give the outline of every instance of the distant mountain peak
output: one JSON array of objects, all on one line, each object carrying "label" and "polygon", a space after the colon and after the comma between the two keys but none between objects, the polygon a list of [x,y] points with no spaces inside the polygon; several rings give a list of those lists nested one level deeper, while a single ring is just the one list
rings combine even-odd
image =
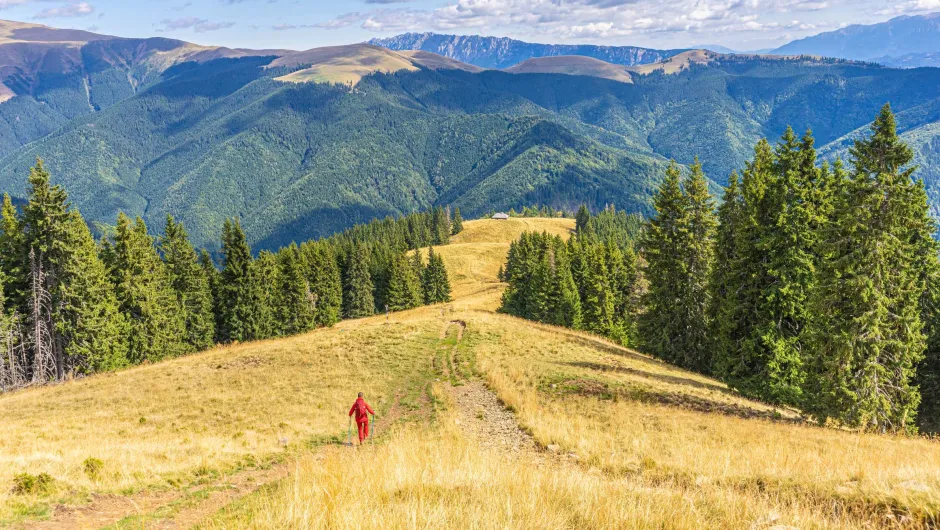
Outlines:
[{"label": "distant mountain peak", "polygon": [[473,35],[454,35],[430,33],[406,33],[394,37],[369,40],[370,43],[397,51],[410,50],[418,50],[435,53],[443,56],[480,67],[494,69],[506,69],[533,58],[559,56],[580,56],[594,58],[608,63],[629,66],[652,63],[664,60],[685,50],[660,50],[631,46],[613,46],[530,43],[505,37],[492,37]]},{"label": "distant mountain peak", "polygon": [[884,22],[870,25],[854,24],[835,30],[796,40],[771,51],[775,54],[792,55],[808,54],[856,60],[871,61],[891,65],[895,63],[894,58],[918,56],[920,60],[929,59],[929,54],[940,52],[940,12],[923,15],[905,15],[896,17]]}]

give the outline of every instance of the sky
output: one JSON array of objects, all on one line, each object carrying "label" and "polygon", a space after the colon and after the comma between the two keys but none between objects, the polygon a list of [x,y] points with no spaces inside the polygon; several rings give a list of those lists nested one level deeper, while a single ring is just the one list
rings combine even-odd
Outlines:
[{"label": "sky", "polygon": [[939,0],[456,0],[0,0],[0,18],[128,37],[162,36],[204,44],[258,49],[269,48],[306,49],[319,46],[351,43],[408,32],[427,32],[505,36],[533,42],[631,45],[658,48],[686,48],[698,45],[721,45],[743,51],[771,48],[799,38],[857,23],[877,23],[899,15],[916,15],[940,10]]}]

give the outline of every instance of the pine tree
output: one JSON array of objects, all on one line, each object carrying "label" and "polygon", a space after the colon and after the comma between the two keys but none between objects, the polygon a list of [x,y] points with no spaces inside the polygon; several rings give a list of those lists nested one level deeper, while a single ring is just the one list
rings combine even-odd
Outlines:
[{"label": "pine tree", "polygon": [[424,303],[429,304],[443,303],[451,301],[451,287],[443,259],[439,254],[434,254],[433,247],[429,247],[428,252],[428,264],[423,273],[423,281]]},{"label": "pine tree", "polygon": [[647,309],[640,323],[640,332],[642,343],[648,352],[665,360],[676,361],[681,358],[686,342],[685,337],[689,324],[683,305],[688,275],[687,265],[684,258],[684,245],[688,243],[687,213],[689,209],[689,201],[681,189],[681,173],[678,166],[673,161],[668,168],[664,179],[654,199],[655,215],[648,221],[641,244],[646,262],[645,273],[649,281],[649,290],[644,300],[644,305]]},{"label": "pine tree", "polygon": [[160,258],[143,220],[139,217],[132,223],[128,217],[122,213],[118,218],[114,247],[115,259],[113,274],[115,278],[116,293],[121,310],[129,321],[128,357],[131,362],[155,361],[180,355],[189,350],[185,340],[185,323],[165,265]]},{"label": "pine tree", "polygon": [[7,303],[11,306],[22,310],[25,303],[26,280],[26,261],[24,235],[23,228],[17,210],[8,194],[4,194],[2,208],[0,212],[0,273],[6,277],[6,293]]},{"label": "pine tree", "polygon": [[571,272],[570,261],[567,248],[559,236],[553,241],[552,250],[554,255],[549,302],[551,309],[549,323],[574,329],[580,329],[582,325],[582,313],[579,293]]},{"label": "pine tree", "polygon": [[455,208],[453,216],[452,227],[451,235],[456,235],[463,231],[463,219],[460,213],[459,208]]},{"label": "pine tree", "polygon": [[741,290],[746,281],[743,270],[743,264],[737,236],[744,221],[744,208],[738,173],[733,171],[725,188],[722,201],[718,208],[718,226],[716,232],[713,270],[710,284],[711,300],[709,316],[713,353],[711,372],[724,376],[737,372],[738,351],[740,342],[746,334],[746,329],[743,325],[744,315],[738,313],[743,309]]},{"label": "pine tree", "polygon": [[122,313],[107,269],[98,255],[98,248],[87,225],[78,212],[72,211],[69,216],[64,233],[63,245],[70,250],[61,263],[61,282],[57,298],[59,303],[55,309],[55,319],[57,331],[64,341],[65,372],[87,374],[118,369],[128,364],[129,323]]},{"label": "pine tree", "polygon": [[252,277],[252,260],[251,251],[237,218],[236,220],[226,220],[223,226],[222,244],[223,264],[220,277],[218,299],[220,314],[218,325],[218,333],[221,342],[246,341],[256,338],[255,314],[257,301],[256,284]]},{"label": "pine tree", "polygon": [[222,318],[221,298],[220,293],[220,273],[215,264],[209,252],[205,249],[201,249],[199,253],[199,264],[208,283],[212,301],[212,312],[214,328],[214,342],[223,342],[219,332],[221,328]]},{"label": "pine tree", "polygon": [[844,424],[870,430],[900,432],[912,430],[920,395],[913,383],[915,368],[923,356],[925,340],[921,318],[921,297],[924,291],[924,262],[919,259],[923,235],[932,231],[923,188],[911,180],[913,168],[904,169],[912,160],[912,151],[897,137],[895,119],[886,104],[872,126],[870,138],[857,141],[851,151],[854,169],[850,177],[839,183],[832,220],[822,232],[822,260],[819,273],[819,286],[813,297],[811,338],[814,357],[811,361],[813,386],[806,407],[821,421],[833,418]]},{"label": "pine tree", "polygon": [[[431,240],[428,244],[439,245],[443,245],[449,243],[450,237],[453,227],[452,223],[446,210],[442,207],[435,207],[432,211],[432,215],[433,231]],[[416,245],[415,248],[426,245],[427,243],[420,245]]]},{"label": "pine tree", "polygon": [[308,242],[301,247],[308,273],[308,282],[312,292],[316,299],[316,325],[321,326],[331,326],[339,321],[342,309],[342,281],[337,258],[331,246],[321,242]]},{"label": "pine tree", "polygon": [[316,326],[316,310],[317,300],[309,286],[303,261],[298,247],[294,244],[281,250],[277,255],[279,268],[279,283],[277,291],[278,300],[276,307],[275,316],[280,323],[283,334],[290,335],[307,332]]},{"label": "pine tree", "polygon": [[288,328],[288,322],[281,319],[289,310],[280,306],[286,301],[281,290],[283,286],[280,263],[278,255],[266,250],[260,251],[257,258],[252,261],[249,268],[251,281],[250,298],[251,315],[249,320],[250,340],[260,340],[284,335],[292,332]]},{"label": "pine tree", "polygon": [[421,302],[420,285],[414,265],[407,255],[403,253],[394,258],[390,272],[388,290],[386,297],[386,302],[390,310],[398,311],[417,307]]},{"label": "pine tree", "polygon": [[605,336],[612,331],[614,322],[614,303],[615,299],[610,282],[604,253],[601,245],[587,244],[581,246],[581,257],[583,265],[583,276],[581,282],[581,305],[583,328]]},{"label": "pine tree", "polygon": [[[65,373],[65,352],[62,337],[58,335],[52,309],[58,305],[57,297],[61,278],[61,264],[69,250],[63,244],[68,216],[69,205],[66,192],[59,185],[51,185],[50,175],[45,169],[41,159],[37,159],[36,166],[30,169],[28,201],[24,208],[22,224],[24,250],[23,255],[31,254],[32,258],[24,264],[23,270],[30,270],[31,282],[29,286],[32,309],[27,312],[30,321],[28,327],[35,331],[32,356],[33,360],[47,353],[38,351],[45,343],[35,337],[48,333],[52,362],[50,372],[54,378],[61,379]],[[45,376],[32,373],[33,380],[38,376],[42,381]],[[35,318],[42,318],[43,322],[36,322]],[[38,278],[42,278],[40,284],[35,283]],[[43,364],[44,370],[50,365]]]},{"label": "pine tree", "polygon": [[356,244],[348,255],[346,261],[344,280],[343,305],[345,318],[358,318],[374,314],[375,308],[372,279],[369,268],[369,259],[366,247],[361,244]]},{"label": "pine tree", "polygon": [[160,241],[160,247],[170,280],[182,312],[186,330],[186,341],[190,351],[199,351],[207,349],[214,344],[215,332],[215,320],[213,310],[213,300],[210,279],[204,266],[199,263],[199,257],[190,242],[186,231],[182,224],[175,221],[172,216],[168,214],[164,234]]},{"label": "pine tree", "polygon": [[686,329],[682,338],[684,345],[674,356],[678,365],[702,372],[709,372],[712,353],[708,330],[709,326],[708,311],[710,304],[709,282],[713,258],[713,244],[717,222],[712,198],[708,190],[707,180],[697,157],[683,185],[688,208],[683,220],[684,227],[682,234],[685,238],[685,244],[679,247],[683,254],[685,276],[678,279],[682,282],[682,293],[681,304]]},{"label": "pine tree", "polygon": [[591,215],[586,205],[582,204],[579,208],[575,216],[576,224],[576,233],[580,235],[585,233],[591,231]]}]

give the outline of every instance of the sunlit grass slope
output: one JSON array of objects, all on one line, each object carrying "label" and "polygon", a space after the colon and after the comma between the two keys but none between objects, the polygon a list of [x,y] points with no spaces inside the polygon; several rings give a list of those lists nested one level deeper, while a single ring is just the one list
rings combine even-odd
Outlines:
[{"label": "sunlit grass slope", "polygon": [[[347,409],[360,389],[385,414],[397,402],[396,409],[406,411],[420,406],[431,355],[441,326],[421,311],[386,321],[384,317],[342,323],[336,327],[293,338],[217,348],[206,353],[60,385],[0,396],[0,523],[15,521],[25,514],[44,515],[52,502],[78,501],[91,492],[129,493],[147,487],[163,488],[188,483],[208,473],[231,471],[314,445],[345,438]],[[55,490],[44,497],[12,495],[13,475],[49,473],[55,480]],[[84,462],[93,457],[104,463],[99,477],[88,476]]]},{"label": "sunlit grass slope", "polygon": [[[209,469],[226,470],[286,453],[300,455],[288,477],[230,505],[204,525],[211,528],[837,528],[921,528],[935,523],[940,504],[940,444],[933,441],[858,434],[800,424],[797,411],[779,410],[739,397],[717,381],[676,368],[593,336],[494,313],[502,287],[495,278],[510,243],[524,230],[545,230],[567,237],[574,225],[571,219],[512,219],[508,221],[470,221],[451,244],[435,249],[443,256],[454,284],[454,303],[368,319],[357,320],[295,338],[220,348],[204,354],[64,385],[0,397],[0,517],[10,521],[65,497],[68,490],[80,492],[124,492],[192,479]],[[456,339],[441,331],[450,319],[467,323],[457,351],[512,410],[540,445],[571,457],[557,458],[524,454],[511,458],[482,448],[464,430],[448,393],[441,360]],[[316,445],[343,437],[348,402],[360,388],[372,397],[382,418],[398,397],[397,411],[420,410],[421,421],[400,422],[373,447],[358,452],[332,444]],[[61,486],[51,495],[30,497],[7,494],[14,473],[50,473]],[[84,473],[82,462],[90,456],[105,461],[104,475],[94,481]]]}]

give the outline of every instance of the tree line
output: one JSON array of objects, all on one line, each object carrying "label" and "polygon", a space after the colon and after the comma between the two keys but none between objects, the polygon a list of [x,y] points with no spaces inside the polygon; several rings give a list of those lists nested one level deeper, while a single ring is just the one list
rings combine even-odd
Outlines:
[{"label": "tree line", "polygon": [[[914,179],[911,149],[899,139],[890,106],[885,106],[872,124],[869,136],[855,141],[849,162],[819,163],[810,131],[799,138],[790,127],[774,145],[762,139],[740,173],[732,173],[719,205],[709,193],[706,176],[697,160],[686,172],[671,163],[654,198],[655,213],[636,233],[615,227],[605,242],[592,229],[595,217],[585,210],[577,214],[577,234],[567,243],[543,234],[526,234],[511,247],[503,279],[508,282],[501,310],[523,317],[597,332],[683,367],[716,376],[746,396],[781,406],[799,407],[817,421],[878,432],[940,431],[940,265],[935,220],[930,216],[923,182]],[[611,238],[627,242],[637,252],[613,256]],[[558,304],[549,310],[541,309],[544,303]]]},{"label": "tree line", "polygon": [[168,215],[162,236],[153,236],[142,219],[121,214],[98,242],[79,212],[71,207],[65,189],[52,184],[41,159],[29,173],[27,202],[19,209],[6,194],[0,214],[0,390],[4,391],[183,355],[227,343],[291,335],[334,324],[340,319],[367,316],[381,310],[399,310],[450,300],[450,284],[442,258],[429,247],[427,264],[418,249],[448,243],[450,236],[463,228],[458,210],[452,215],[443,208],[357,225],[332,237],[254,254],[237,219],[226,220],[222,232],[220,268],[208,251],[194,249],[184,226]]}]

